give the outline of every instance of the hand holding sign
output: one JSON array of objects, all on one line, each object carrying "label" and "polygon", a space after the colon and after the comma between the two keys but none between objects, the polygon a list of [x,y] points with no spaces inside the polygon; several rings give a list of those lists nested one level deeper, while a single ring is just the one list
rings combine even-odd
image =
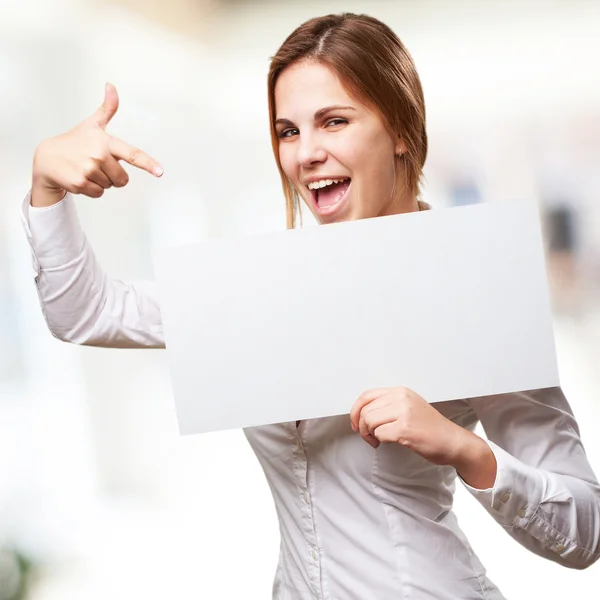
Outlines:
[{"label": "hand holding sign", "polygon": [[468,484],[481,489],[492,487],[496,474],[496,464],[494,456],[488,445],[478,436],[445,417],[435,408],[414,391],[404,387],[395,387],[369,390],[360,395],[351,410],[350,417],[353,430],[358,431],[363,438],[376,449],[382,443],[397,443],[408,448],[433,464],[453,466]]},{"label": "hand holding sign", "polygon": [[67,192],[98,198],[103,195],[106,188],[125,186],[129,180],[128,174],[118,161],[122,160],[138,168],[145,170],[159,178],[162,174],[162,168],[155,160],[139,149],[107,133],[105,128],[118,110],[119,102],[116,87],[106,83],[104,102],[94,113],[70,131],[42,142],[36,149],[33,165],[32,206],[49,206],[61,200]]},{"label": "hand holding sign", "polygon": [[414,391],[403,387],[373,389],[365,392],[354,403],[350,415],[353,430],[358,431],[363,438],[375,448],[381,443],[398,443],[409,448],[434,464],[443,465],[452,463],[459,451],[462,441],[461,434],[465,430],[449,420]]}]

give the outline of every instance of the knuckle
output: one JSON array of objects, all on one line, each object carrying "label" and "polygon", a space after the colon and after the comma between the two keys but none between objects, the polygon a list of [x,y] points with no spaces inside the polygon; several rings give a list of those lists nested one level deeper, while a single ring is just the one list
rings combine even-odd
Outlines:
[{"label": "knuckle", "polygon": [[89,185],[84,185],[86,186],[82,186],[82,194],[87,196],[89,197],[93,197],[95,192],[95,190]]},{"label": "knuckle", "polygon": [[124,173],[123,175],[119,177],[116,186],[118,187],[122,187],[126,186],[129,182],[129,177],[127,173]]},{"label": "knuckle", "polygon": [[85,177],[81,177],[76,179],[73,183],[73,187],[76,193],[81,193],[86,189],[88,181]]},{"label": "knuckle", "polygon": [[111,156],[111,154],[107,144],[103,143],[96,151],[93,156],[98,160],[103,163],[108,160]]},{"label": "knuckle", "polygon": [[94,159],[90,158],[83,163],[82,169],[85,176],[88,177],[95,173],[99,167]]},{"label": "knuckle", "polygon": [[137,165],[140,157],[141,152],[138,148],[134,148],[130,151],[129,156],[129,162],[130,162]]}]

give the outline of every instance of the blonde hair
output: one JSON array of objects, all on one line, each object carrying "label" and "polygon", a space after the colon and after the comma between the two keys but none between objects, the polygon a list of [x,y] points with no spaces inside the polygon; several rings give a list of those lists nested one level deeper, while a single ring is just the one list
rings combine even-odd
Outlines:
[{"label": "blonde hair", "polygon": [[[304,23],[291,33],[272,58],[268,78],[268,98],[272,146],[282,182],[286,202],[287,228],[294,228],[300,204],[298,195],[282,168],[279,155],[279,140],[276,129],[275,87],[279,76],[289,66],[302,60],[315,60],[331,68],[342,80],[350,93],[367,104],[376,107],[391,131],[402,138],[405,148],[402,157],[406,175],[406,184],[412,194],[418,199],[427,150],[426,116],[422,86],[412,58],[400,40],[389,27],[373,17],[348,13],[314,18]],[[419,210],[429,209],[428,203],[418,200]]]}]

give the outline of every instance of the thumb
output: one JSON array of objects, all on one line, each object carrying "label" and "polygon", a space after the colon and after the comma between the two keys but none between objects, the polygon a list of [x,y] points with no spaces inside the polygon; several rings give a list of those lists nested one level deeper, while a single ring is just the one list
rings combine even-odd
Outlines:
[{"label": "thumb", "polygon": [[115,86],[109,83],[106,83],[104,100],[101,106],[96,110],[92,116],[92,120],[100,127],[104,129],[118,110],[119,102],[118,94]]}]

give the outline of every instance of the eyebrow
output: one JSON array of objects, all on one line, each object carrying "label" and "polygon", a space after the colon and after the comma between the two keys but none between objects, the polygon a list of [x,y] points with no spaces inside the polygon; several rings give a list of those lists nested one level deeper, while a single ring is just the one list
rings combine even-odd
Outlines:
[{"label": "eyebrow", "polygon": [[[321,119],[328,113],[332,111],[339,110],[346,110],[357,111],[354,107],[350,106],[336,105],[326,107],[322,108],[315,112],[314,116],[314,120],[317,121]],[[291,126],[294,124],[289,120],[284,118],[280,118],[275,121],[275,126],[280,125]]]}]

